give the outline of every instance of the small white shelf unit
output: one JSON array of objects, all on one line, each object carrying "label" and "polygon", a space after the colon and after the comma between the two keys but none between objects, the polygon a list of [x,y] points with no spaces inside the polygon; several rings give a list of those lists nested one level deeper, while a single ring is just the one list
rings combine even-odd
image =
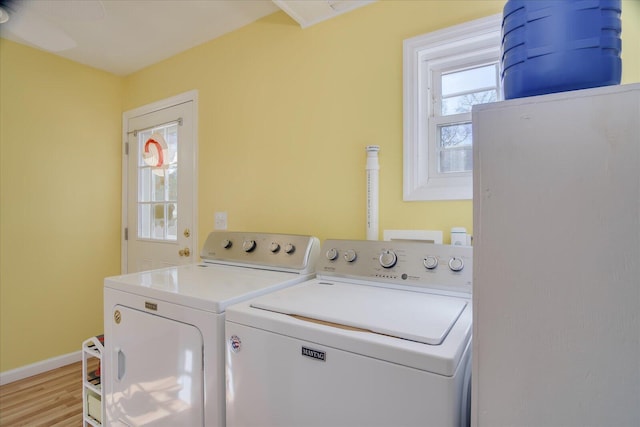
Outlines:
[{"label": "small white shelf unit", "polygon": [[102,422],[105,418],[103,401],[102,396],[102,384],[101,379],[102,357],[104,346],[102,340],[102,336],[90,337],[82,343],[82,363],[83,385],[83,427],[91,426],[96,427],[102,426]]}]

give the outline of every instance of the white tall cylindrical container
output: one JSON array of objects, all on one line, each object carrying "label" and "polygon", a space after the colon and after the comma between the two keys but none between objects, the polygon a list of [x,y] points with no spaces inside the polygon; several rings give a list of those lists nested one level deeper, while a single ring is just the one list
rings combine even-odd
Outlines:
[{"label": "white tall cylindrical container", "polygon": [[378,240],[379,232],[378,218],[379,200],[379,169],[378,154],[380,147],[376,145],[366,146],[367,155],[366,170],[367,174],[366,181],[367,202],[366,235],[367,240]]}]

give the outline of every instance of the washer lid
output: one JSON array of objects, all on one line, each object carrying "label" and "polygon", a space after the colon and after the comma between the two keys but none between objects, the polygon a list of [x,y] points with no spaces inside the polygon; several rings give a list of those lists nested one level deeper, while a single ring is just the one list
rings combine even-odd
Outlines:
[{"label": "washer lid", "polygon": [[258,298],[251,303],[252,307],[294,316],[339,327],[354,328],[431,345],[440,345],[468,303],[465,300],[449,297],[409,291],[346,283],[321,281],[316,279],[303,285],[292,287]]}]

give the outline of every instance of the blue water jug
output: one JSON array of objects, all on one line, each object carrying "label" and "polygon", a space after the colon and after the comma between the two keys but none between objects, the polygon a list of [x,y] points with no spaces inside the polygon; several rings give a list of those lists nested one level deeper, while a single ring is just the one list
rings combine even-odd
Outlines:
[{"label": "blue water jug", "polygon": [[505,98],[509,99],[602,86],[619,84],[621,77],[621,0],[508,0],[504,8],[502,27],[502,78]]}]

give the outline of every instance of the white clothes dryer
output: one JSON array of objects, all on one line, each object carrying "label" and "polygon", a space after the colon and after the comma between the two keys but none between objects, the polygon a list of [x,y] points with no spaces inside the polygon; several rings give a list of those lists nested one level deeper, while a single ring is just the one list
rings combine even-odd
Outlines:
[{"label": "white clothes dryer", "polygon": [[411,242],[328,240],[323,246],[314,279],[234,306],[228,310],[225,323],[227,386],[227,427],[378,426],[413,426],[456,427],[468,425],[470,402],[470,350],[472,325],[471,300],[472,274],[472,248]]},{"label": "white clothes dryer", "polygon": [[293,285],[313,277],[314,264],[319,252],[319,240],[309,236],[216,231],[209,235],[201,253],[202,263],[167,268],[106,278],[104,286],[104,311],[105,345],[102,380],[104,388],[106,426],[194,426],[221,427],[225,426],[224,323],[225,310],[229,305]]}]

